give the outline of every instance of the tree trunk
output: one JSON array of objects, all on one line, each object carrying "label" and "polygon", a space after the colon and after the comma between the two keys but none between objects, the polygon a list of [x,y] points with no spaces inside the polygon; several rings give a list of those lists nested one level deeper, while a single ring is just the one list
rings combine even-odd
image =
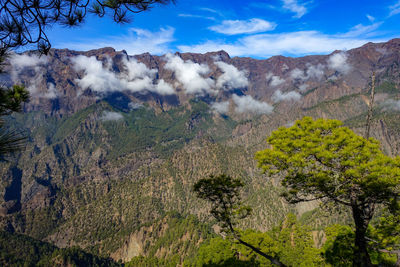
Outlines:
[{"label": "tree trunk", "polygon": [[373,266],[367,249],[366,231],[373,214],[373,207],[371,206],[361,207],[357,205],[352,206],[353,217],[355,224],[356,231],[355,236],[355,248],[353,256],[353,267],[368,267]]}]

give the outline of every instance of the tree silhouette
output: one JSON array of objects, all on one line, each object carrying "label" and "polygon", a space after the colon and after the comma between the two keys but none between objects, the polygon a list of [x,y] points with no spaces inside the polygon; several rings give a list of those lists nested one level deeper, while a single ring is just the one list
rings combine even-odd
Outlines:
[{"label": "tree silhouette", "polygon": [[249,207],[242,205],[240,193],[240,189],[243,187],[243,183],[239,179],[235,179],[229,176],[222,174],[223,175],[215,176],[211,175],[209,178],[205,178],[200,180],[194,185],[193,189],[199,198],[209,201],[211,204],[211,213],[215,219],[219,222],[224,230],[229,233],[241,244],[249,248],[256,253],[267,259],[277,266],[286,266],[276,257],[266,254],[262,250],[243,240],[235,229],[234,227],[238,220],[245,218],[250,214],[251,210]]}]

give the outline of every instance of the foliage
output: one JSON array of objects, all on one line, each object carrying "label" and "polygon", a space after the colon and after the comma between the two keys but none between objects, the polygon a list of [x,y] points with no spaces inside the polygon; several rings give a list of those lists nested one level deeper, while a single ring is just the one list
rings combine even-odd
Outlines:
[{"label": "foliage", "polygon": [[0,231],[0,265],[4,266],[11,265],[18,265],[22,266],[26,263],[26,266],[32,266],[41,260],[44,261],[49,261],[53,252],[56,250],[56,247],[50,244],[33,239],[26,236],[14,234],[9,233],[4,231]]},{"label": "foliage", "polygon": [[[113,148],[107,156],[107,159],[115,159],[129,153],[145,151],[151,149],[155,151],[159,155],[163,157],[169,157],[173,151],[181,148],[196,137],[199,132],[207,132],[213,125],[212,118],[209,112],[209,107],[205,102],[201,101],[195,102],[191,102],[190,110],[183,107],[174,108],[156,115],[154,110],[144,107],[122,113],[124,118],[118,121],[98,121],[96,125],[96,131],[85,131],[80,137],[81,144],[86,146],[84,149],[91,152],[99,146],[105,146],[104,141],[105,135]],[[49,126],[57,130],[47,132],[48,138],[54,145],[63,142],[69,136],[75,132],[88,118],[90,114],[95,114],[100,117],[104,110],[122,111],[112,108],[108,102],[100,102],[85,109],[81,110],[70,116],[67,116]],[[230,130],[235,126],[230,126],[230,121],[226,119],[220,127],[225,127]],[[214,138],[226,138],[227,134],[221,133]]]},{"label": "foliage", "polygon": [[244,184],[239,179],[235,179],[222,173],[221,175],[217,176],[212,175],[208,178],[201,179],[192,187],[199,198],[207,200],[211,203],[211,213],[215,219],[219,222],[224,229],[230,231],[237,222],[237,221],[246,217],[250,214],[251,210],[249,207],[243,206],[241,202],[240,191]]},{"label": "foliage", "polygon": [[90,254],[76,247],[64,249],[60,249],[46,242],[41,241],[19,234],[14,234],[0,230],[0,265],[5,266],[52,266],[56,265],[67,266],[119,266],[119,264],[111,260],[112,259],[101,258],[95,255]]},{"label": "foliage", "polygon": [[135,14],[149,9],[156,4],[168,4],[174,0],[136,0],[128,1],[106,0],[80,0],[76,1],[54,0],[28,1],[10,0],[2,1],[0,11],[1,18],[0,23],[0,40],[3,47],[13,47],[13,48],[30,44],[37,44],[40,51],[47,53],[51,46],[50,42],[45,31],[47,27],[57,24],[72,27],[83,24],[88,11],[100,17],[104,17],[106,13],[111,12],[111,16],[116,23],[124,23],[129,21],[128,14]]},{"label": "foliage", "polygon": [[197,255],[194,261],[190,262],[186,261],[185,266],[236,266],[259,266],[259,262],[251,261],[247,260],[239,259],[239,255],[245,257],[249,255],[243,254],[243,247],[241,246],[235,247],[231,240],[220,238],[222,237],[215,237],[203,243],[200,247]]},{"label": "foliage", "polygon": [[29,92],[22,86],[18,85],[14,85],[14,86],[10,88],[6,88],[2,87],[0,91],[0,116],[8,115],[13,112],[20,112],[21,110],[21,105],[23,102],[27,102],[29,99]]},{"label": "foliage", "polygon": [[[309,228],[300,224],[293,214],[289,214],[285,220],[277,227],[265,233],[252,230],[246,230],[240,233],[243,240],[260,248],[264,253],[276,256],[287,266],[324,266],[324,261],[320,254],[320,250],[315,248],[312,238],[311,232]],[[271,262],[258,254],[248,247],[227,238],[217,237],[205,242],[201,245],[195,261],[186,265],[191,266],[271,266]]]},{"label": "foliage", "polygon": [[398,91],[397,87],[396,89],[396,84],[394,82],[384,81],[380,84],[380,85],[376,87],[376,93],[381,93],[396,94]]},{"label": "foliage", "polygon": [[[19,85],[15,85],[10,88],[0,85],[0,116],[10,115],[13,112],[20,112],[22,103],[29,101],[29,93],[24,87]],[[17,131],[15,130],[11,130],[6,128],[4,119],[0,117],[0,160],[5,158],[3,157],[8,154],[19,151],[24,147],[26,138]],[[4,48],[0,48],[0,72],[3,72],[3,67],[5,60],[8,55],[8,51]]]},{"label": "foliage", "polygon": [[311,230],[307,225],[303,225],[299,222],[294,214],[289,213],[284,221],[280,225],[269,232],[273,240],[277,242],[276,248],[278,251],[279,258],[288,266],[323,266],[324,262],[319,249],[315,248]]},{"label": "foliage", "polygon": [[323,247],[323,254],[326,261],[334,266],[351,266],[354,248],[354,243],[355,235],[353,229],[349,226],[345,226],[336,224],[330,226],[325,229],[326,239],[325,243]]},{"label": "foliage", "polygon": [[163,266],[169,266],[173,267],[176,266],[177,262],[173,261],[172,262],[168,260],[155,257],[149,257],[139,256],[132,258],[131,261],[130,261],[123,265],[126,267],[134,267],[139,266],[144,267]]},{"label": "foliage", "polygon": [[169,212],[165,217],[152,224],[152,233],[146,237],[145,256],[138,256],[131,259],[125,266],[174,266],[181,265],[186,258],[186,260],[194,258],[198,250],[199,243],[203,240],[208,240],[216,235],[213,234],[210,226],[201,222],[193,215],[182,217],[178,212]]},{"label": "foliage", "polygon": [[[322,249],[325,261],[333,266],[352,266],[352,259],[354,248],[355,233],[353,229],[347,225],[343,225],[335,224],[329,226],[325,229],[326,239]],[[370,243],[368,249],[373,264],[377,264],[380,266],[393,266],[395,262],[394,257],[387,254],[383,251],[376,249],[376,243]],[[371,232],[376,228],[370,226],[368,236],[371,236]]]},{"label": "foliage", "polygon": [[11,130],[6,127],[5,122],[4,120],[0,118],[0,160],[4,160],[6,155],[22,150],[25,146],[26,137],[23,135],[17,130]]},{"label": "foliage", "polygon": [[[11,119],[17,127],[28,127],[30,139],[35,141],[27,144],[27,153],[23,154],[17,166],[22,169],[27,180],[36,183],[34,179],[48,180],[48,189],[55,188],[48,200],[49,206],[26,210],[16,213],[14,226],[24,225],[16,230],[41,240],[56,233],[69,231],[68,239],[92,252],[106,256],[118,249],[128,236],[147,223],[152,223],[164,215],[166,211],[177,210],[182,213],[193,212],[198,202],[191,190],[183,181],[184,177],[189,177],[187,181],[193,181],[211,166],[232,173],[246,165],[244,158],[252,159],[251,152],[244,156],[241,147],[235,148],[224,146],[218,143],[218,136],[213,135],[213,139],[204,141],[196,136],[201,131],[203,136],[208,129],[214,130],[216,124],[207,116],[211,116],[207,105],[202,101],[192,102],[189,110],[178,107],[157,114],[147,106],[127,112],[112,108],[103,101],[75,113],[58,118],[47,116],[41,111],[13,115]],[[180,251],[179,260],[191,254],[198,245],[197,241],[178,240],[174,234],[178,236],[184,227],[174,226],[164,235],[158,237],[162,242],[152,241],[151,246],[145,248],[148,257],[159,243],[161,250],[170,247]],[[123,113],[124,119],[117,122],[96,120],[106,110],[111,110]],[[107,179],[96,180],[86,179],[93,172],[93,168],[98,168],[101,163]],[[202,145],[202,150],[193,152],[192,148],[186,142]],[[190,168],[185,166],[189,157],[194,157],[196,166]],[[195,227],[188,227],[193,238],[201,230]],[[168,157],[160,159],[158,147],[162,147]],[[73,182],[77,174],[86,180],[78,183]],[[263,222],[269,226],[282,219],[279,215],[273,222]],[[97,150],[103,151],[100,159],[93,157]],[[146,142],[150,141],[149,146],[141,146],[140,141]],[[197,118],[198,124],[191,123],[193,116]],[[113,138],[114,133],[120,136],[121,141]],[[279,195],[272,189],[274,200]],[[200,239],[204,239],[205,231],[201,231]],[[219,124],[219,128],[224,127],[225,119]],[[189,124],[193,125],[190,131],[186,128]],[[220,132],[221,138],[225,138],[225,133]],[[115,173],[122,168],[126,171]],[[156,136],[157,143],[151,136]],[[210,163],[210,156],[215,159]],[[181,229],[175,232],[174,228]]]},{"label": "foliage", "polygon": [[313,120],[309,117],[305,117],[301,120],[297,121],[295,125],[289,128],[280,128],[272,133],[267,142],[271,145],[271,149],[259,151],[256,155],[260,167],[270,174],[282,173],[284,177],[281,184],[289,189],[285,195],[288,201],[294,203],[316,199],[327,200],[350,206],[352,205],[351,201],[363,201],[360,203],[389,203],[391,197],[398,194],[396,188],[400,180],[400,158],[391,158],[383,154],[379,147],[379,142],[373,139],[365,140],[346,127],[341,127],[342,123],[336,120]]},{"label": "foliage", "polygon": [[250,214],[251,210],[249,207],[242,205],[241,201],[240,190],[244,184],[239,179],[235,179],[222,173],[221,175],[217,176],[212,175],[208,178],[204,178],[200,180],[193,186],[193,190],[199,198],[209,201],[211,205],[211,213],[216,220],[221,224],[223,230],[230,233],[238,242],[278,266],[285,266],[278,257],[267,252],[268,253],[263,252],[260,248],[244,240],[234,228],[234,227],[238,220],[246,218]]},{"label": "foliage", "polygon": [[368,254],[365,236],[369,223],[373,216],[377,204],[389,204],[391,199],[399,195],[400,171],[400,158],[391,158],[383,154],[379,146],[379,142],[371,138],[367,140],[359,136],[336,120],[313,119],[309,117],[305,117],[290,128],[282,127],[272,133],[267,141],[271,148],[257,152],[256,157],[260,167],[271,175],[276,174],[283,174],[282,185],[288,189],[284,194],[285,198],[292,203],[315,200],[319,200],[323,202],[332,202],[351,207],[356,230],[354,257],[354,265],[359,266],[363,265],[367,266],[372,265]]},{"label": "foliage", "polygon": [[370,246],[376,251],[386,253],[390,255],[395,255],[397,259],[397,264],[400,265],[400,212],[399,201],[394,200],[392,205],[388,209],[384,210],[383,215],[378,219],[378,223],[372,227],[370,227],[368,235],[369,235]]},{"label": "foliage", "polygon": [[[0,116],[8,115],[14,112],[20,112],[22,103],[29,101],[29,93],[23,86],[15,85],[10,88],[0,87]],[[26,137],[21,134],[18,130],[13,130],[7,129],[4,119],[0,117],[0,159],[4,159],[4,156],[10,153],[20,151],[24,147],[25,143]]]}]

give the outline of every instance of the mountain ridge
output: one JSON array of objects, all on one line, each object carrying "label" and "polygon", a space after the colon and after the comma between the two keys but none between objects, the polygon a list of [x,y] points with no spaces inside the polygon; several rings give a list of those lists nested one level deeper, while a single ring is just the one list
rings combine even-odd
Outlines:
[{"label": "mountain ridge", "polygon": [[[311,63],[311,67],[324,67],[328,58],[344,51],[336,51],[328,55],[317,55],[294,58],[290,57],[276,56],[263,60],[235,57],[231,59],[226,52],[221,51],[217,52],[211,52],[204,54],[182,53],[174,53],[184,60],[190,60],[195,63],[206,64],[210,67],[210,73],[204,75],[215,79],[222,72],[215,67],[213,57],[219,56],[222,61],[229,63],[241,70],[247,71],[250,85],[246,92],[265,101],[270,99],[274,89],[279,89],[279,86],[272,88],[265,80],[263,76],[267,75],[266,70],[270,71],[273,75],[285,80],[290,80],[289,72],[297,68],[301,71],[305,72],[301,78],[295,82],[291,81],[286,82],[285,86],[294,89],[298,89],[302,85],[310,87],[315,86],[316,82],[312,80],[319,77],[310,77],[308,83],[302,84],[301,79],[307,79],[306,72],[310,70],[306,65]],[[170,70],[164,68],[166,60],[164,56],[155,56],[148,54],[129,56],[122,51],[116,51],[112,48],[103,48],[85,52],[81,52],[64,49],[50,51],[55,54],[52,58],[58,59],[59,61],[51,60],[51,64],[57,64],[51,70],[57,77],[62,74],[72,76],[67,79],[70,84],[61,83],[59,87],[63,87],[65,92],[60,94],[59,101],[63,101],[64,96],[70,98],[73,94],[77,95],[74,89],[77,87],[74,82],[79,76],[63,59],[73,56],[84,55],[89,57],[94,56],[100,60],[104,60],[104,56],[111,57],[114,61],[114,68],[121,68],[120,57],[124,55],[131,58],[134,58],[143,63],[150,69],[156,69],[158,73],[156,78],[163,78],[167,81],[172,81],[174,77]],[[365,44],[364,46],[350,50],[346,52],[350,61],[362,66],[362,69],[357,66],[353,67],[362,71],[352,71],[352,83],[348,86],[354,86],[360,91],[368,81],[372,68],[365,65],[377,61],[376,66],[379,67],[378,61],[384,59],[384,55],[380,54],[376,50],[388,49],[388,51],[395,54],[400,44],[400,39],[394,39],[388,42],[375,44],[371,43]],[[86,98],[81,97],[79,101],[83,102],[87,101],[87,104],[93,103],[92,97]],[[175,92],[180,102],[188,100],[183,96],[179,92]],[[50,107],[43,107],[50,112],[58,105],[53,103]],[[154,97],[148,94],[142,97],[157,101]],[[335,74],[332,71],[326,70],[327,76]],[[365,57],[365,49],[373,56]],[[74,112],[84,106],[78,105],[77,109],[72,108]],[[46,84],[42,83],[37,87],[46,87]],[[159,96],[158,102],[166,100]],[[28,104],[26,108],[32,107],[32,104]],[[263,92],[262,88],[267,89],[267,92]],[[310,69],[313,71],[318,71],[322,72],[323,70],[316,70]],[[25,82],[23,80],[14,82]],[[287,70],[282,69],[286,66]],[[52,80],[47,77],[46,80]]]}]

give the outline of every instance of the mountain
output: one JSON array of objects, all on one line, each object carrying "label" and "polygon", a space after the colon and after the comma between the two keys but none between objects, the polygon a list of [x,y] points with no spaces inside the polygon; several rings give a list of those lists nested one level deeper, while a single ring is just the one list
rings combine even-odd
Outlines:
[{"label": "mountain", "polygon": [[140,255],[173,260],[178,263],[186,256],[193,255],[196,246],[214,233],[215,227],[207,212],[207,206],[193,195],[191,188],[195,181],[211,174],[226,173],[243,179],[246,183],[245,198],[254,209],[254,215],[242,225],[265,231],[280,222],[289,211],[295,212],[316,229],[330,222],[343,221],[347,217],[333,216],[322,219],[316,203],[291,206],[282,200],[277,180],[262,175],[254,160],[254,152],[265,148],[265,137],[276,128],[292,124],[297,119],[307,116],[339,119],[361,135],[364,129],[372,71],[376,74],[376,101],[373,119],[372,136],[380,140],[385,153],[396,155],[400,152],[399,132],[400,38],[384,43],[369,43],[361,47],[347,51],[336,51],[329,55],[318,55],[295,58],[278,56],[263,60],[236,57],[232,58],[224,51],[202,54],[178,53],[161,56],[146,54],[131,56],[122,51],[106,48],[84,52],[54,49],[47,57],[28,52],[11,57],[7,73],[0,77],[4,83],[23,83],[31,91],[31,101],[24,106],[24,113],[11,115],[7,119],[12,127],[24,130],[30,139],[24,152],[1,164],[0,205],[0,225],[9,232],[27,235],[62,248],[78,246],[88,252],[124,261]]}]

